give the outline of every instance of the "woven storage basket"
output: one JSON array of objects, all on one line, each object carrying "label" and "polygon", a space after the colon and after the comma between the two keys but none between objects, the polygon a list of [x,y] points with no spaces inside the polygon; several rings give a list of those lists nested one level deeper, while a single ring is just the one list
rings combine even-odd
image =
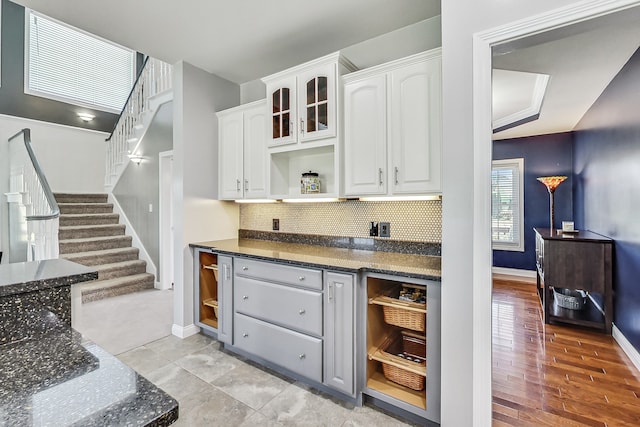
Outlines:
[{"label": "woven storage basket", "polygon": [[[415,362],[417,366],[423,366],[427,363],[425,358],[426,352],[425,339],[413,338],[402,333],[402,337],[398,335],[396,339],[389,341],[390,345],[383,350],[391,356],[396,356],[401,353],[416,359],[420,359],[420,362]],[[426,379],[424,376],[404,369],[390,364],[382,362],[383,373],[386,378],[391,381],[415,390],[420,391],[425,388]]]},{"label": "woven storage basket", "polygon": [[554,295],[554,299],[557,305],[564,308],[574,310],[581,310],[585,307],[587,300],[587,293],[582,290],[574,290],[554,287],[553,290]]},{"label": "woven storage basket", "polygon": [[384,319],[386,323],[417,331],[424,332],[425,330],[426,317],[424,313],[407,310],[401,307],[393,307],[384,305],[383,307]]}]

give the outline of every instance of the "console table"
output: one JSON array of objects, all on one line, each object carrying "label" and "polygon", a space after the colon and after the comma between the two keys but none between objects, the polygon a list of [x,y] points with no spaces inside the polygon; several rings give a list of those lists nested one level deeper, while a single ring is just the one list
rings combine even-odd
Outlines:
[{"label": "console table", "polygon": [[[542,302],[545,323],[562,323],[587,327],[611,334],[613,315],[612,272],[612,256],[613,240],[589,231],[581,231],[573,233],[560,233],[546,228],[534,228],[536,239],[537,288]],[[572,310],[561,307],[553,302],[553,287],[580,290],[588,291],[587,305],[581,310]]]}]

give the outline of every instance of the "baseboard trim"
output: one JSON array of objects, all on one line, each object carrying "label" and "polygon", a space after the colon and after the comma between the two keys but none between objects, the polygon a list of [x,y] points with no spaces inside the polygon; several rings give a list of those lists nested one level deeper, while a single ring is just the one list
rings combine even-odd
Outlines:
[{"label": "baseboard trim", "polygon": [[640,353],[627,339],[617,327],[614,324],[612,330],[612,335],[614,339],[620,346],[624,352],[629,358],[637,369],[640,371]]},{"label": "baseboard trim", "polygon": [[183,339],[196,334],[200,332],[200,328],[194,324],[188,325],[184,327],[173,323],[172,328],[172,334],[182,339]]},{"label": "baseboard trim", "polygon": [[517,269],[498,267],[492,267],[492,273],[495,278],[507,279],[511,280],[524,282],[529,283],[534,283],[536,280],[536,272],[529,270]]},{"label": "baseboard trim", "polygon": [[120,219],[120,223],[126,226],[127,233],[132,236],[132,246],[139,249],[139,258],[146,262],[146,271],[149,273],[154,275],[154,285],[157,290],[159,287],[157,269],[149,254],[140,239],[131,223],[113,193],[108,193],[108,201],[113,204],[114,213],[119,214]]}]

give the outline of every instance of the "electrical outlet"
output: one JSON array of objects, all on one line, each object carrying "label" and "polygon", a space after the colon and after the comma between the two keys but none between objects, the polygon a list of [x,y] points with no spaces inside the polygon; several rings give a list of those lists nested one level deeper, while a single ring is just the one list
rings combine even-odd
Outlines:
[{"label": "electrical outlet", "polygon": [[276,218],[272,219],[272,230],[274,231],[278,231],[279,229],[279,219],[274,219]]},{"label": "electrical outlet", "polygon": [[379,224],[380,230],[380,237],[390,237],[390,223],[388,222],[380,222],[380,226]]},{"label": "electrical outlet", "polygon": [[378,235],[378,223],[376,222],[370,222],[369,231],[371,237],[377,237]]}]

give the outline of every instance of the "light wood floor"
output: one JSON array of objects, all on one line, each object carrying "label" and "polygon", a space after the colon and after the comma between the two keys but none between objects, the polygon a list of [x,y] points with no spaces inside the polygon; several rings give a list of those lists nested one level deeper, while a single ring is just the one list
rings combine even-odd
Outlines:
[{"label": "light wood floor", "polygon": [[539,300],[534,285],[494,279],[493,298],[493,356],[492,367],[493,403],[493,426],[640,426],[640,374],[611,336],[569,327],[544,324]]}]

